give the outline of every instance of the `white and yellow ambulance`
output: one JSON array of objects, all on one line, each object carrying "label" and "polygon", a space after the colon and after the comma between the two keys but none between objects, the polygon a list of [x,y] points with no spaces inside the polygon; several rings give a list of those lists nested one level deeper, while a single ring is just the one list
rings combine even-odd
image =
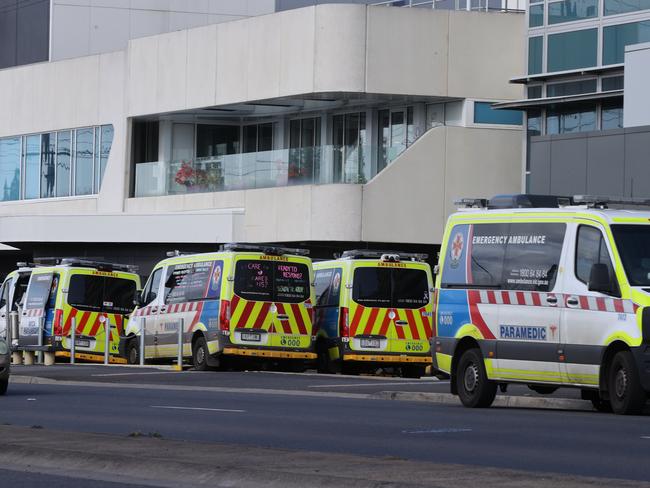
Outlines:
[{"label": "white and yellow ambulance", "polygon": [[399,367],[404,377],[420,377],[431,362],[429,342],[432,334],[432,301],[433,281],[430,265],[424,261],[428,257],[423,254],[366,250],[351,250],[343,253],[339,259],[315,263],[317,351],[319,355],[318,363],[320,372],[358,372],[379,366]]},{"label": "white and yellow ambulance", "polygon": [[20,262],[17,269],[9,273],[5,278],[0,288],[0,337],[7,337],[9,317],[12,312],[18,313],[31,275],[33,265],[26,263]]},{"label": "white and yellow ambulance", "polygon": [[435,368],[451,375],[451,389],[467,407],[484,407],[492,404],[499,384],[505,389],[508,383],[523,383],[539,393],[550,393],[563,386],[580,388],[584,399],[590,399],[596,408],[622,414],[640,413],[650,390],[650,210],[638,210],[639,201],[586,196],[569,198],[528,195],[499,196],[489,201],[468,199],[458,202],[463,208],[449,218],[443,238],[436,284],[437,295],[433,361]]},{"label": "white and yellow ambulance", "polygon": [[155,266],[139,298],[138,306],[133,314],[121,345],[122,354],[132,365],[140,361],[140,334],[144,331],[145,359],[176,358],[178,354],[180,328],[183,357],[191,357],[197,371],[219,366],[222,356],[257,358],[288,361],[299,369],[304,369],[305,362],[314,359],[312,330],[313,278],[312,262],[306,250],[251,244],[226,244],[219,252],[185,255],[175,252]]}]

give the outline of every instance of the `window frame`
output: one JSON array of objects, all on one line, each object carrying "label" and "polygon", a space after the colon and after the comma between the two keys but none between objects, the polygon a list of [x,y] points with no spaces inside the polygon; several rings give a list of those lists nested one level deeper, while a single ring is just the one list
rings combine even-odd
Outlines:
[{"label": "window frame", "polygon": [[[583,227],[597,231],[599,233],[601,241],[605,244],[605,248],[609,259],[610,270],[612,274],[611,278],[615,280],[618,286],[618,279],[615,273],[614,261],[612,258],[612,253],[608,241],[604,237],[603,230],[597,226],[581,223],[576,227],[575,239],[575,243],[573,251],[573,258],[574,262],[573,269],[574,278],[588,287],[588,277],[586,282],[581,279],[578,273],[578,251],[580,231]],[[601,251],[599,248],[599,256]]]}]

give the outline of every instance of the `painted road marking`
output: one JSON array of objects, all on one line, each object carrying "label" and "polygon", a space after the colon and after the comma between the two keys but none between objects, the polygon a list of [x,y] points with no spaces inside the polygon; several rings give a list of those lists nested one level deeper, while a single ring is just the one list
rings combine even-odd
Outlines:
[{"label": "painted road marking", "polygon": [[175,373],[172,371],[157,371],[153,372],[139,372],[117,373],[111,373],[97,374],[93,374],[90,376],[97,377],[103,377],[120,376],[143,375],[162,374]]},{"label": "painted road marking", "polygon": [[407,430],[401,432],[404,434],[433,434],[454,433],[471,432],[473,429],[465,428],[440,428],[436,429],[430,429],[407,431]]},{"label": "painted road marking", "polygon": [[641,436],[641,439],[650,439],[650,436]]},{"label": "painted road marking", "polygon": [[[412,382],[402,381],[404,382],[382,383],[379,385],[376,383],[356,383],[352,382],[344,384],[337,384],[315,385],[309,385],[308,388],[333,388],[342,387],[340,388],[348,387],[371,386],[390,386],[413,385],[420,385],[424,384],[420,381],[416,382]],[[440,381],[435,384],[442,384],[449,383],[449,381]]]},{"label": "painted road marking", "polygon": [[235,409],[206,408],[200,407],[193,407],[171,406],[166,406],[154,405],[150,408],[166,409],[181,410],[206,411],[222,412],[233,413],[245,413],[245,410]]}]

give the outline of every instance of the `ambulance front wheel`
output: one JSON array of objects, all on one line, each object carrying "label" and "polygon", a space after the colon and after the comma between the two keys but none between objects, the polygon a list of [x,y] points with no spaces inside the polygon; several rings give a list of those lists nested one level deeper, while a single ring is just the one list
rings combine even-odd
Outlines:
[{"label": "ambulance front wheel", "polygon": [[456,378],[455,378],[458,394],[463,405],[472,408],[480,408],[489,407],[493,402],[495,398],[497,390],[497,384],[488,380],[483,360],[479,349],[467,349],[461,356],[456,372]]},{"label": "ambulance front wheel", "polygon": [[646,402],[646,395],[641,386],[638,372],[631,352],[627,351],[620,351],[614,357],[608,369],[608,390],[610,402],[613,412],[617,414],[632,415],[641,413]]},{"label": "ambulance front wheel", "polygon": [[126,354],[127,363],[131,365],[135,365],[139,364],[140,358],[140,353],[139,348],[138,339],[132,339],[127,343]]},{"label": "ambulance front wheel", "polygon": [[193,363],[195,371],[206,371],[208,368],[208,353],[209,355],[207,344],[205,338],[201,336],[196,339],[193,344],[192,353]]}]

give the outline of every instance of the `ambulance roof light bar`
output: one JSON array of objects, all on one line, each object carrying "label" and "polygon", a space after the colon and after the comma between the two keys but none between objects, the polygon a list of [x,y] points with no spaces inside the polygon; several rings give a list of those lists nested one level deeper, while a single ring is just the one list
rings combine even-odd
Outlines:
[{"label": "ambulance roof light bar", "polygon": [[172,250],[174,251],[167,251],[166,254],[167,257],[176,257],[186,255],[198,254],[196,252],[186,251]]},{"label": "ambulance roof light bar", "polygon": [[410,253],[398,251],[386,251],[378,250],[358,249],[356,250],[346,250],[340,255],[340,259],[378,259],[384,262],[414,261],[424,261],[428,258],[428,254],[422,253]]},{"label": "ambulance roof light bar", "polygon": [[42,258],[35,258],[34,261],[35,266],[63,266],[76,267],[95,268],[101,271],[119,271],[137,273],[138,267],[134,265],[121,264],[108,262],[97,261],[78,258],[64,258],[44,257]]},{"label": "ambulance roof light bar", "polygon": [[460,198],[453,201],[454,205],[459,209],[483,209],[487,208],[488,199],[482,198]]},{"label": "ambulance roof light bar", "polygon": [[304,256],[308,256],[310,252],[308,249],[294,248],[285,247],[267,244],[230,243],[220,246],[220,251],[229,251],[234,252],[238,251],[261,252],[267,255],[273,255],[280,256],[286,254]]},{"label": "ambulance roof light bar", "polygon": [[650,199],[629,197],[613,197],[589,195],[577,195],[573,197],[573,203],[576,205],[585,205],[590,208],[608,209],[611,206],[643,206],[645,207],[650,206]]}]

